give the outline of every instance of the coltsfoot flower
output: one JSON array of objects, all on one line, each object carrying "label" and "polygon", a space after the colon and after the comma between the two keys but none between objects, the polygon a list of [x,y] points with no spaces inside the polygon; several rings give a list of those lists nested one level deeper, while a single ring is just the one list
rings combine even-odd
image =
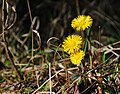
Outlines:
[{"label": "coltsfoot flower", "polygon": [[83,50],[81,50],[75,53],[70,55],[70,59],[73,64],[75,65],[79,65],[80,64],[82,59],[84,58],[85,54]]},{"label": "coltsfoot flower", "polygon": [[71,25],[72,27],[78,31],[82,31],[81,30],[83,31],[88,28],[92,26],[93,20],[90,16],[80,15],[78,17],[73,19]]},{"label": "coltsfoot flower", "polygon": [[72,54],[76,52],[81,48],[82,42],[82,37],[78,35],[70,35],[63,41],[63,45],[62,46],[65,52],[69,53],[67,54]]}]

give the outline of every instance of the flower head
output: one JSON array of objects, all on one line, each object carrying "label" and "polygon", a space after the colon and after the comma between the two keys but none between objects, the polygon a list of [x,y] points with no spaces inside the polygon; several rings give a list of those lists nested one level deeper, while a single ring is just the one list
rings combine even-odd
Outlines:
[{"label": "flower head", "polygon": [[78,35],[69,35],[64,41],[62,46],[65,52],[68,52],[66,53],[71,54],[77,52],[81,47],[82,41],[82,37]]},{"label": "flower head", "polygon": [[80,64],[82,59],[83,59],[85,55],[84,51],[81,50],[75,53],[70,55],[70,59],[73,64],[75,65],[79,65]]},{"label": "flower head", "polygon": [[87,28],[92,26],[93,20],[90,16],[80,15],[78,17],[73,19],[71,25],[72,27],[78,31],[87,29]]}]

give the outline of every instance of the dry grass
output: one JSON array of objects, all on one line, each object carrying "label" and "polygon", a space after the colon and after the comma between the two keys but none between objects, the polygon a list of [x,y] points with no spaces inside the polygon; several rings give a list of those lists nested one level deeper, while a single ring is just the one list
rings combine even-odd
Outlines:
[{"label": "dry grass", "polygon": [[[34,2],[27,0],[28,1],[24,4],[25,1],[16,0],[16,4],[11,1],[1,0],[3,5],[5,2],[5,6],[1,5],[2,6],[1,10],[2,14],[0,17],[2,20],[1,26],[0,39],[0,93],[3,94],[49,94],[47,93],[54,94],[112,94],[116,94],[120,93],[120,31],[119,33],[120,26],[120,21],[118,12],[120,9],[116,10],[114,6],[117,6],[117,2],[114,3],[112,7],[113,0],[107,1],[109,0],[104,0],[102,1],[98,0],[87,1],[83,0],[67,1],[61,0],[63,1],[55,1],[51,0],[47,1],[39,1],[39,3]],[[94,20],[94,23],[91,30],[91,35],[89,35],[89,39],[86,46],[86,55],[80,66],[75,66],[70,62],[69,55],[64,52],[61,46],[63,38],[70,34],[76,34],[77,32],[73,30],[70,26],[72,18],[73,18],[80,14],[87,14],[91,15]],[[26,9],[20,10],[18,3],[19,3],[21,8],[22,7]],[[5,12],[9,13],[7,16]]]}]

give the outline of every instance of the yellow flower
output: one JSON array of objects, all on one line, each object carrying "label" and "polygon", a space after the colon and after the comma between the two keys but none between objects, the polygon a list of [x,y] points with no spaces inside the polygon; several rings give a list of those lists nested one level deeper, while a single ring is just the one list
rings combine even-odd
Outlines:
[{"label": "yellow flower", "polygon": [[80,15],[78,17],[73,19],[71,25],[72,27],[78,31],[83,30],[83,31],[89,27],[91,27],[93,22],[93,20],[90,16]]},{"label": "yellow flower", "polygon": [[78,35],[69,35],[64,41],[62,46],[65,52],[68,52],[66,53],[70,54],[77,52],[81,47],[82,43],[82,37]]},{"label": "yellow flower", "polygon": [[80,64],[82,59],[83,59],[85,55],[84,51],[80,50],[80,51],[70,55],[70,59],[73,64],[75,65],[79,65]]}]

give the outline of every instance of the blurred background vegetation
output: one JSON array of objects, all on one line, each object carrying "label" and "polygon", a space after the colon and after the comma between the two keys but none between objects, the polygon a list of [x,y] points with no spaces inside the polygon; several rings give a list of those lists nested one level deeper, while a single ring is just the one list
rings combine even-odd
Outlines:
[{"label": "blurred background vegetation", "polygon": [[[120,40],[120,17],[120,12],[119,4],[120,4],[118,0],[102,0],[104,1],[98,0],[35,0],[37,1],[30,0],[30,5],[33,17],[37,16],[38,17],[40,21],[40,25],[39,32],[40,33],[43,44],[46,44],[46,40],[51,37],[54,36],[58,37],[59,38],[63,38],[63,37],[73,33],[76,32],[71,28],[70,23],[71,25],[71,20],[78,15],[81,14],[92,15],[90,16],[94,19],[93,34],[91,37],[94,39],[97,39],[96,35],[98,35],[98,32],[101,31],[101,36],[102,42],[105,42],[105,44],[114,42],[118,40]],[[18,31],[15,32],[17,32],[24,31],[20,33],[23,33],[28,32],[29,29],[31,24],[30,22],[27,4],[28,3],[24,0],[20,0],[16,1],[16,8],[18,17],[17,18],[16,27],[19,27]]]},{"label": "blurred background vegetation", "polygon": [[[106,45],[114,43],[120,41],[120,1],[118,0],[29,0],[30,8],[32,16],[33,19],[37,19],[34,23],[33,29],[35,29],[38,25],[37,31],[40,35],[41,43],[36,42],[38,36],[34,35],[34,48],[38,48],[38,44],[40,44],[40,49],[33,53],[36,55],[37,54],[41,55],[42,59],[35,59],[35,64],[41,64],[41,62],[49,62],[52,57],[53,59],[53,54],[47,54],[47,56],[42,56],[43,53],[45,55],[43,51],[44,50],[48,47],[47,42],[51,37],[57,37],[60,41],[62,44],[62,40],[67,36],[71,34],[75,34],[77,33],[71,26],[71,20],[81,14],[90,15],[93,19],[93,25],[91,29],[92,31],[90,37],[91,40],[97,40],[105,46]],[[9,5],[9,10],[8,15],[5,11],[5,21],[7,18],[7,14],[9,18],[9,20],[8,25],[12,23],[14,19],[14,14],[11,9],[13,5],[16,11],[17,17],[17,18],[14,25],[5,33],[8,46],[12,53],[15,59],[13,60],[18,64],[25,64],[29,62],[31,54],[32,36],[30,32],[31,22],[31,21],[28,8],[27,0],[6,0],[10,6]],[[0,59],[1,65],[0,69],[5,68],[2,66],[7,66],[9,69],[9,61],[6,56],[4,47],[2,47],[0,43],[1,48],[0,49]],[[44,72],[40,74],[44,77],[48,74],[44,75],[49,71],[45,70],[44,71]],[[2,24],[0,20],[0,32],[2,35]],[[2,79],[1,82],[4,82],[7,78],[3,79],[3,78],[0,78],[1,79]],[[2,8],[2,0],[0,0],[0,8],[1,6]],[[44,67],[42,65],[41,71],[45,67],[46,69],[46,64]],[[22,73],[20,74],[24,74],[24,77],[29,75]],[[20,70],[24,67],[19,66]],[[48,58],[47,59],[43,60],[44,57]],[[120,44],[118,44],[117,47],[120,47]],[[47,76],[44,80],[44,81],[47,80]],[[42,77],[41,83],[43,82],[43,78]],[[61,80],[64,82],[64,79]],[[1,7],[0,9],[0,13],[1,11]],[[0,14],[0,18],[1,20],[1,16]],[[2,41],[1,37],[0,41]],[[79,93],[75,93],[73,94],[77,94]],[[1,88],[3,88],[2,85]],[[40,23],[39,25],[37,24]],[[47,51],[50,52],[52,51]],[[118,54],[120,53],[119,51]],[[9,79],[10,75],[8,78]],[[33,79],[31,82],[32,83]]]},{"label": "blurred background vegetation", "polygon": [[[104,1],[98,0],[74,0],[38,0],[32,1],[34,0],[29,0],[31,11],[32,16],[33,18],[37,16],[40,22],[40,26],[38,31],[40,34],[42,42],[42,47],[44,48],[46,44],[46,42],[50,37],[55,36],[61,39],[63,39],[64,36],[75,33],[75,31],[71,28],[70,23],[71,25],[71,20],[75,17],[80,14],[83,14],[90,15],[94,20],[92,36],[92,39],[97,39],[98,31],[101,31],[101,41],[105,43],[104,44],[112,43],[118,40],[120,40],[120,30],[119,32],[120,26],[120,12],[119,4],[120,4],[119,0],[102,0]],[[6,0],[10,3],[11,7],[12,5],[16,7],[17,15],[17,20],[15,24],[14,28],[12,31],[19,36],[20,36],[28,32],[30,28],[31,23],[28,10],[27,1],[25,0]]]},{"label": "blurred background vegetation", "polygon": [[[36,15],[39,18],[40,22],[39,32],[41,37],[43,49],[46,44],[46,42],[48,39],[49,38],[55,36],[61,39],[65,36],[76,32],[71,28],[71,26],[70,25],[73,18],[80,14],[84,14],[89,15],[94,19],[93,29],[92,36],[91,34],[92,39],[97,39],[98,32],[101,31],[101,41],[105,43],[104,44],[112,43],[118,40],[120,40],[120,11],[119,4],[120,4],[119,0],[76,0],[38,0],[32,1],[34,0],[29,0],[33,19]],[[21,35],[28,32],[31,24],[26,0],[15,0],[12,2],[12,0],[9,0],[9,2],[13,4],[12,5],[16,6],[17,15],[17,19],[16,24],[14,27],[18,30],[14,29],[14,32]]]}]

